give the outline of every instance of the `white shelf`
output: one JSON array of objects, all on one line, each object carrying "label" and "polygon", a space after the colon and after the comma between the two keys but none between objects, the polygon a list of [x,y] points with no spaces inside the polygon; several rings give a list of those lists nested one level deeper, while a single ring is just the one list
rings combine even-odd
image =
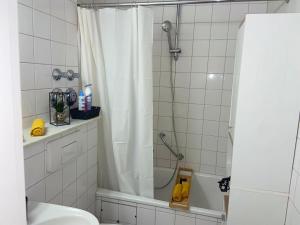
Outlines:
[{"label": "white shelf", "polygon": [[54,136],[57,135],[67,132],[73,129],[75,129],[83,125],[99,120],[100,117],[97,117],[92,119],[86,120],[77,120],[75,119],[71,120],[71,124],[69,125],[59,126],[55,126],[48,123],[46,123],[46,134],[43,136],[34,137],[30,135],[31,128],[29,128],[23,129],[23,147],[25,147],[44,140]]}]

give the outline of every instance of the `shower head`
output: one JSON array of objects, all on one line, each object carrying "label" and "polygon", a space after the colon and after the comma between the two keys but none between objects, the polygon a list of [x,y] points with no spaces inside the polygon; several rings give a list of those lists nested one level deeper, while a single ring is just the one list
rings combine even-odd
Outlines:
[{"label": "shower head", "polygon": [[172,46],[171,33],[172,25],[170,21],[167,20],[163,22],[161,26],[162,30],[166,32],[167,34],[169,47],[169,51],[172,50],[173,47]]},{"label": "shower head", "polygon": [[172,27],[172,25],[170,21],[166,20],[167,21],[164,21],[161,25],[162,30],[166,32],[170,32]]}]

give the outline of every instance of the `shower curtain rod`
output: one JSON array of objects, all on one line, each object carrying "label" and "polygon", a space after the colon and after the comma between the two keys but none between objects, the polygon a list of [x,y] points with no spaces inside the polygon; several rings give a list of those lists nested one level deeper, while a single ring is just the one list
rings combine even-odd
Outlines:
[{"label": "shower curtain rod", "polygon": [[[96,8],[115,7],[125,7],[146,6],[160,6],[181,5],[195,4],[214,3],[219,3],[240,2],[264,2],[267,0],[184,0],[180,1],[166,1],[146,2],[141,2],[135,1],[137,2],[117,3],[78,3],[77,6],[85,8]],[[289,0],[282,0],[288,4]],[[283,1],[281,0],[268,0],[271,1]]]}]

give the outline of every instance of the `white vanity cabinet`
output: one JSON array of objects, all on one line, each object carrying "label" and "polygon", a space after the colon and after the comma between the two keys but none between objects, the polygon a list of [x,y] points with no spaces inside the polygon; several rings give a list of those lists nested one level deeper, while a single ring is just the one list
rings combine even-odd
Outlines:
[{"label": "white vanity cabinet", "polygon": [[[31,201],[48,202],[80,208],[95,213],[96,203],[97,177],[97,156],[99,143],[98,142],[98,119],[94,119],[89,121],[83,121],[73,120],[70,126],[56,127],[48,125],[46,136],[40,137],[29,137],[25,138],[24,155],[26,193]],[[29,132],[26,129],[24,133]]]},{"label": "white vanity cabinet", "polygon": [[112,201],[111,199],[107,200],[102,200],[101,203],[101,208],[100,219],[102,223],[119,223],[123,225],[136,225],[137,223],[137,206],[134,204],[127,202]]}]

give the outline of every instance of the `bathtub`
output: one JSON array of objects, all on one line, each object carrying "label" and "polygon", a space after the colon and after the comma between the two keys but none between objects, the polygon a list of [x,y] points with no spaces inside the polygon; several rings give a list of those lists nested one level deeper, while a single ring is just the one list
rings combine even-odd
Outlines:
[{"label": "bathtub", "polygon": [[[96,195],[97,201],[97,215],[101,223],[114,223],[136,225],[166,225],[170,224],[181,225],[221,225],[225,220],[225,214],[223,208],[223,195],[218,188],[217,181],[222,177],[198,173],[194,173],[192,181],[190,208],[189,210],[172,209],[169,206],[169,201],[174,181],[166,188],[159,190],[155,190],[154,195],[154,199],[113,191],[106,189],[99,188]],[[159,168],[154,168],[154,175],[155,185],[161,185],[165,183],[172,173],[173,169]]]},{"label": "bathtub", "polygon": [[[222,178],[214,175],[195,173],[194,172],[192,180],[191,193],[191,198],[190,205],[194,207],[213,210],[219,211],[223,211],[223,195],[220,191],[218,187],[218,181]],[[166,182],[172,174],[173,170],[162,168],[154,168],[154,174],[155,186],[160,186],[166,183]],[[173,182],[165,188],[160,190],[155,190],[154,195],[155,199],[169,202],[170,198],[170,194],[175,181],[173,178]]]}]

